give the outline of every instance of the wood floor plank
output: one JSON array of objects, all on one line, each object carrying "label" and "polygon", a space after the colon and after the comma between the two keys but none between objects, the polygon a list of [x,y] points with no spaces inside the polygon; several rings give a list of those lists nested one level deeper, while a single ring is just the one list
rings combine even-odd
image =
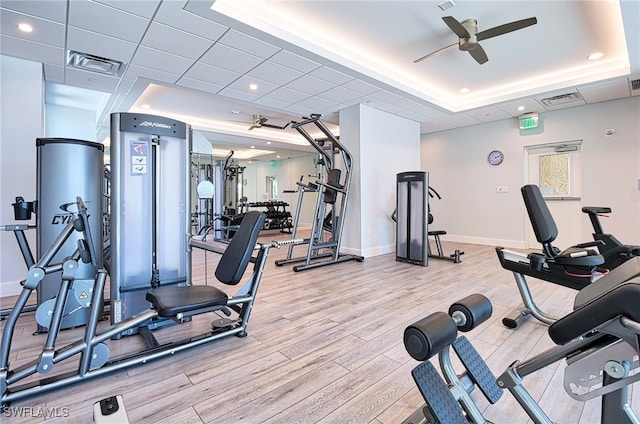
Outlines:
[{"label": "wood floor plank", "polygon": [[[529,318],[516,331],[502,326],[501,318],[521,303],[513,275],[500,267],[494,247],[444,241],[445,252],[465,251],[460,264],[432,259],[426,268],[396,261],[393,254],[367,258],[363,263],[351,262],[295,273],[290,266],[275,267],[275,260],[285,258],[287,249],[271,249],[245,338],[230,337],[130,369],[12,403],[13,408],[69,408],[68,416],[49,419],[46,423],[91,423],[94,402],[108,396],[122,394],[132,423],[182,423],[363,423],[388,424],[400,422],[424,403],[410,372],[418,364],[405,350],[402,337],[406,326],[436,311],[446,311],[450,304],[471,293],[482,293],[492,301],[494,311],[490,319],[466,335],[497,376],[516,360],[524,360],[553,346],[545,325]],[[524,378],[523,385],[543,406],[554,421],[566,424],[597,424],[600,411],[599,399],[584,404],[571,400],[562,387],[564,364],[556,363]],[[12,367],[37,358],[46,335],[33,335],[35,323],[33,314],[22,314],[15,331],[10,359]],[[528,278],[536,302],[545,312],[563,315],[571,310],[576,291]],[[477,389],[471,394],[489,420],[496,423],[523,424],[531,421],[507,391],[497,405],[490,405]],[[193,322],[169,327],[155,332],[160,341],[197,334],[207,329],[214,315],[194,317]],[[193,263],[194,283],[205,284],[205,269],[209,284],[213,284],[213,275],[220,256],[194,250]],[[138,335],[107,341],[113,355],[134,352],[143,345]],[[2,423],[45,423],[44,417],[20,417],[3,415]],[[62,331],[56,346],[79,337],[83,328]],[[640,410],[640,388],[633,387],[632,407]],[[75,361],[57,364],[55,369],[74,369]],[[0,299],[0,305],[8,305],[16,297]],[[263,237],[267,240],[288,237],[277,234]],[[455,369],[460,369],[460,361],[452,354]]]}]

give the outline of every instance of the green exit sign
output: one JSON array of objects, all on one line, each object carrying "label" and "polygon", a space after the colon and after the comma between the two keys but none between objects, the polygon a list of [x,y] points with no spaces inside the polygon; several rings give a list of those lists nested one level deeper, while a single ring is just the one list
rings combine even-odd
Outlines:
[{"label": "green exit sign", "polygon": [[537,113],[535,114],[526,114],[520,117],[519,120],[519,128],[522,129],[527,129],[536,128],[538,125],[539,118]]}]

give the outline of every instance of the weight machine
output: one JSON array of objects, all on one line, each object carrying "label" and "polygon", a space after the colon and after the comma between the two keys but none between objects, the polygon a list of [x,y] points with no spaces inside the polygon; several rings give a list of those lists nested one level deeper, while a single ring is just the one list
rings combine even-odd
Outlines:
[{"label": "weight machine", "polygon": [[[205,242],[190,239],[190,249],[198,248],[222,254],[215,272],[216,280],[228,286],[234,286],[242,281],[250,263],[254,263],[250,276],[233,296],[212,285],[164,284],[158,287],[148,287],[144,294],[145,308],[110,325],[101,325],[101,312],[107,275],[106,270],[97,266],[97,250],[93,244],[88,210],[79,196],[70,218],[53,243],[30,269],[24,282],[22,290],[3,327],[0,349],[0,404],[5,407],[11,402],[54,390],[164,357],[232,335],[244,337],[270,247],[278,243],[258,244],[257,239],[265,216],[255,211],[248,212],[234,237],[225,250]],[[29,298],[47,276],[61,272],[58,288],[47,334],[35,336],[45,339],[41,350],[23,352],[19,358],[11,348],[18,320]],[[70,342],[58,341],[66,303],[73,296],[72,288],[81,263],[89,267],[94,274],[94,284],[89,304],[89,317],[85,327],[69,331],[82,332],[75,341],[68,332],[64,338]],[[216,318],[204,333],[172,332],[160,342],[150,330],[163,331],[160,326],[154,324],[160,321],[183,324],[204,313],[214,313]],[[111,349],[122,335],[140,333],[146,346],[133,352],[122,353],[110,360]],[[79,236],[75,250],[58,264],[53,259],[71,235]],[[11,367],[10,360],[21,364]],[[142,327],[149,330],[147,334],[141,332]],[[75,367],[63,366],[75,362]]]},{"label": "weight machine", "polygon": [[[298,183],[300,187],[298,205],[294,222],[291,240],[296,242],[290,246],[286,259],[275,261],[277,266],[294,263],[305,262],[292,268],[295,272],[353,260],[362,262],[365,257],[349,254],[340,254],[340,249],[344,224],[344,219],[348,202],[353,161],[352,156],[343,144],[332,133],[320,119],[321,115],[313,113],[309,118],[305,118],[299,122],[292,122],[292,127],[300,133],[320,155],[323,166],[323,171],[315,182],[316,190],[311,190],[311,186],[303,187]],[[310,237],[306,239],[295,239],[301,203],[304,192],[317,191],[316,207]],[[322,132],[326,138],[322,139],[314,139],[303,127],[312,124]],[[308,245],[306,256],[293,258],[293,245]]]},{"label": "weight machine", "polygon": [[[582,402],[601,397],[601,423],[638,424],[640,420],[631,408],[630,387],[640,379],[638,356],[640,340],[640,315],[637,305],[640,298],[640,278],[603,285],[595,283],[596,289],[589,292],[580,291],[576,297],[573,312],[561,318],[549,327],[549,336],[556,345],[524,361],[515,360],[497,379],[468,339],[463,336],[458,337],[458,331],[468,332],[491,316],[492,306],[487,298],[479,294],[474,294],[450,306],[448,313],[434,312],[406,328],[404,334],[404,344],[409,354],[420,363],[411,373],[424,399],[425,405],[412,414],[403,424],[443,423],[452,424],[482,424],[489,423],[470,394],[476,386],[491,405],[500,400],[504,390],[508,390],[535,424],[552,424],[551,420],[523,385],[524,378],[563,360],[568,364],[564,369],[564,389],[571,398]],[[456,371],[451,355],[452,349],[462,365],[462,372]],[[429,359],[437,355],[443,378]]]}]

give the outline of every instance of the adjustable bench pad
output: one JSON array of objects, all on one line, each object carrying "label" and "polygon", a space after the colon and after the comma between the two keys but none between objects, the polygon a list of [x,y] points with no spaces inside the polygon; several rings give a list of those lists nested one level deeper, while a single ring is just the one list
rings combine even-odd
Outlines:
[{"label": "adjustable bench pad", "polygon": [[557,321],[549,327],[549,335],[555,343],[561,345],[574,339],[621,315],[625,316],[635,321],[640,322],[640,282],[640,278],[636,278],[617,286],[609,292],[597,298]]},{"label": "adjustable bench pad", "polygon": [[146,300],[152,303],[160,317],[175,317],[178,313],[182,313],[190,311],[226,305],[228,298],[226,293],[212,286],[194,285],[192,286],[169,286],[152,289],[146,293]]}]

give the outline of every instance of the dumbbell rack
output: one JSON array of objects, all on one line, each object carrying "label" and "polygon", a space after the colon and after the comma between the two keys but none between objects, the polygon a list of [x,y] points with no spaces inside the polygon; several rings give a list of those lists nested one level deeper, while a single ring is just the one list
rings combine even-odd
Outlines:
[{"label": "dumbbell rack", "polygon": [[266,217],[265,222],[263,225],[263,230],[279,229],[281,232],[290,234],[292,230],[292,215],[286,208],[290,206],[288,202],[280,201],[266,201],[264,202],[250,202],[241,204],[244,211],[245,207],[247,211],[251,208],[264,208],[263,212],[265,213]]}]

